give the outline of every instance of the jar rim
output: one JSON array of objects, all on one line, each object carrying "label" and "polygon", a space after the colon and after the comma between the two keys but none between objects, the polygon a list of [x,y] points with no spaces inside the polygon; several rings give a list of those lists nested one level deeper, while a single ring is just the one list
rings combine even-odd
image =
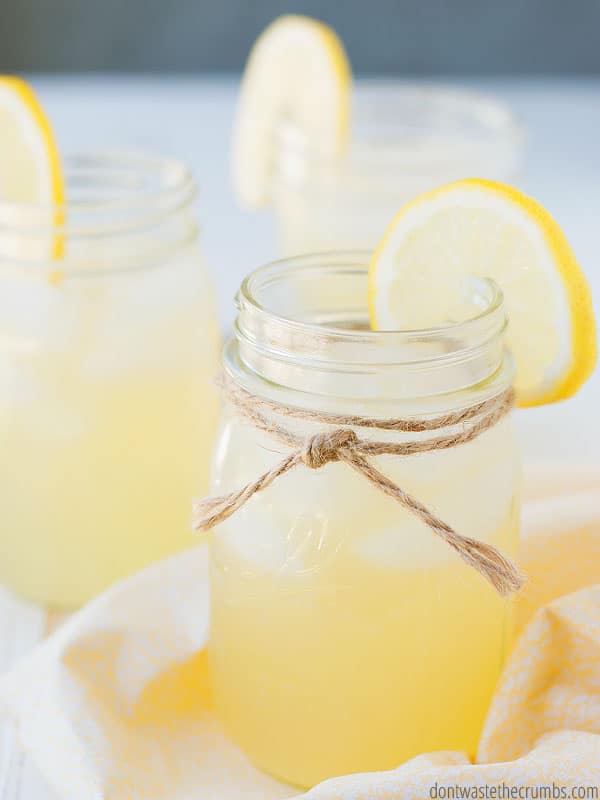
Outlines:
[{"label": "jar rim", "polygon": [[262,316],[264,322],[271,321],[294,330],[321,336],[329,334],[346,341],[375,341],[379,339],[416,339],[433,338],[480,327],[482,322],[498,317],[502,318],[502,328],[506,323],[503,307],[504,299],[502,290],[492,278],[474,278],[480,291],[481,298],[485,300],[485,305],[468,318],[460,321],[451,321],[423,328],[412,328],[392,330],[350,329],[333,325],[323,325],[290,318],[271,309],[256,296],[259,291],[275,281],[283,278],[292,271],[305,270],[334,269],[341,265],[351,270],[367,271],[371,253],[365,250],[334,250],[278,259],[255,269],[243,279],[234,302],[240,313],[250,309],[256,314]]},{"label": "jar rim", "polygon": [[363,396],[365,392],[393,397],[418,396],[424,386],[423,394],[442,394],[479,385],[484,393],[496,390],[486,384],[502,369],[506,355],[503,338],[507,323],[501,290],[491,279],[474,277],[465,288],[474,313],[466,318],[420,329],[374,331],[369,329],[367,285],[369,254],[363,251],[333,251],[279,260],[258,268],[244,280],[236,297],[238,315],[234,325],[234,338],[225,355],[226,368],[235,373],[261,379],[273,386],[320,395],[337,393],[348,398]]},{"label": "jar rim", "polygon": [[0,231],[23,235],[47,235],[50,228],[55,235],[67,235],[71,238],[135,232],[185,208],[195,200],[197,193],[196,181],[190,169],[178,159],[153,154],[123,150],[111,150],[69,155],[62,161],[66,199],[59,203],[13,201],[0,200]]},{"label": "jar rim", "polygon": [[465,163],[475,164],[495,157],[501,165],[497,171],[505,174],[515,169],[524,136],[524,125],[510,107],[500,100],[488,94],[467,88],[432,82],[366,81],[353,89],[351,129],[347,146],[339,153],[327,152],[309,140],[297,123],[288,118],[282,120],[276,131],[278,174],[294,177],[298,170],[298,161],[320,168],[332,163],[342,164],[354,173],[364,174],[368,171],[395,169],[399,172],[417,175],[432,169],[440,170],[457,168]]}]

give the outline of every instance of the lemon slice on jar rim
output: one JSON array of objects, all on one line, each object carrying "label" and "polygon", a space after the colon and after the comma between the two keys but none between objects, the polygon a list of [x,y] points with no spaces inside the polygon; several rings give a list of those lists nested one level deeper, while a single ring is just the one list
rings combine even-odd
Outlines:
[{"label": "lemon slice on jar rim", "polygon": [[50,124],[35,94],[27,82],[16,76],[0,76],[0,201],[12,202],[61,204],[65,200],[59,155]]},{"label": "lemon slice on jar rim", "polygon": [[[59,259],[63,254],[64,238],[54,230],[63,222],[64,186],[59,153],[49,120],[30,85],[18,76],[0,75],[0,205],[0,220],[9,227],[27,224],[36,231],[36,236],[3,237],[1,252],[6,256]],[[56,282],[57,270],[51,270],[48,276],[50,282]],[[37,232],[39,227],[48,230],[48,236]]]},{"label": "lemon slice on jar rim", "polygon": [[519,406],[534,406],[566,399],[577,391],[593,371],[597,352],[595,323],[589,286],[561,228],[544,207],[528,196],[508,185],[480,179],[465,179],[424,193],[401,208],[387,229],[371,260],[369,271],[369,307],[371,328],[379,330],[421,328],[439,324],[456,302],[457,294],[470,276],[491,277],[503,291],[508,318],[507,343],[516,361],[515,389]]},{"label": "lemon slice on jar rim", "polygon": [[257,39],[250,53],[243,75],[233,136],[233,179],[236,192],[243,206],[256,209],[268,204],[271,193],[278,126],[288,119],[297,125],[308,143],[320,152],[335,155],[343,151],[348,137],[350,98],[351,70],[343,45],[333,29],[321,22],[301,15],[285,15],[272,22]]}]

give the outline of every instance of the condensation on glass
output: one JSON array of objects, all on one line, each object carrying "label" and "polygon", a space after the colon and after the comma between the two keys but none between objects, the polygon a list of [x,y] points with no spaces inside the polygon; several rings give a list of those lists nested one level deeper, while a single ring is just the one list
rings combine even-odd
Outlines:
[{"label": "condensation on glass", "polygon": [[[316,471],[299,466],[257,495],[211,533],[211,603],[210,664],[216,707],[227,731],[262,769],[290,783],[306,787],[335,774],[391,768],[426,750],[464,750],[474,755],[480,729],[510,642],[510,604],[415,517],[381,493],[344,463],[331,463]],[[368,329],[366,253],[337,253],[280,262],[258,269],[241,285],[235,334],[224,351],[224,369],[232,379],[254,394],[300,408],[356,415],[421,418],[470,406],[505,390],[512,378],[512,362],[502,345],[506,320],[500,291],[491,282],[476,279],[468,286],[467,318],[426,331],[373,332]],[[475,440],[458,448],[403,458],[388,456],[377,459],[378,468],[462,533],[492,543],[509,556],[515,555],[518,535],[518,459],[510,415]],[[224,405],[213,465],[213,494],[221,494],[239,488],[279,461],[286,449]],[[299,434],[315,433],[319,427],[287,418],[283,422]],[[362,429],[358,435],[401,437]]]},{"label": "condensation on glass", "polygon": [[79,605],[107,585],[151,561],[189,544],[189,498],[206,490],[213,428],[216,424],[217,402],[210,382],[218,362],[219,340],[212,290],[200,249],[194,208],[195,184],[187,168],[177,162],[138,155],[74,157],[65,164],[67,200],[63,207],[0,204],[0,431],[3,453],[0,480],[2,519],[0,577],[9,586],[46,605],[68,607]]},{"label": "condensation on glass", "polygon": [[281,124],[276,139],[274,202],[282,254],[287,255],[344,248],[371,248],[375,246],[398,208],[420,192],[451,181],[471,177],[510,181],[515,176],[523,143],[523,131],[510,110],[503,103],[470,91],[433,86],[375,84],[354,90],[350,139],[346,148],[336,157],[312,147],[301,130],[289,120]]}]

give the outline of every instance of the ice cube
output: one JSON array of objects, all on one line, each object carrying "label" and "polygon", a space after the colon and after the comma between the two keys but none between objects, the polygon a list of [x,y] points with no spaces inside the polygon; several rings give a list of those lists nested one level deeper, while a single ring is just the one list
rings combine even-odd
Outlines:
[{"label": "ice cube", "polygon": [[399,517],[397,525],[359,537],[352,543],[352,550],[360,558],[381,569],[389,570],[427,568],[442,564],[455,557],[452,549],[432,532],[424,523],[415,517],[410,518],[403,514]]},{"label": "ice cube", "polygon": [[96,312],[95,327],[90,338],[88,353],[83,365],[83,375],[94,380],[103,380],[122,375],[134,369],[149,368],[169,369],[193,362],[198,364],[208,360],[216,368],[216,358],[218,331],[212,292],[196,256],[192,253],[182,254],[171,263],[157,267],[106,276],[103,283],[103,307]]},{"label": "ice cube", "polygon": [[79,341],[83,317],[81,313],[79,301],[73,286],[66,282],[58,286],[52,285],[42,272],[28,276],[14,274],[0,281],[0,350],[4,353],[37,353],[67,351]]},{"label": "ice cube", "polygon": [[[220,553],[226,552],[226,564],[247,572],[261,571],[291,575],[301,572],[304,566],[299,553],[290,540],[289,531],[282,530],[273,524],[269,514],[246,507],[239,510],[233,519],[221,524],[214,534],[213,551],[218,562]],[[239,561],[237,565],[231,561],[232,556]]]},{"label": "ice cube", "polygon": [[287,578],[301,578],[322,570],[338,552],[344,539],[344,531],[332,527],[327,519],[319,515],[305,514],[291,518],[257,495],[232,518],[221,525],[214,533],[214,552],[218,561],[220,553],[225,552],[224,559],[231,565],[232,554],[241,563],[236,567],[243,569],[247,575],[250,571],[265,572]]}]

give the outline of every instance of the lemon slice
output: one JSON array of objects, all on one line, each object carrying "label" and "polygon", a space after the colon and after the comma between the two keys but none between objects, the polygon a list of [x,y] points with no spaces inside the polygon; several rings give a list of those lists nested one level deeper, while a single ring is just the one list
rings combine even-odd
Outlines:
[{"label": "lemon slice", "polygon": [[58,152],[49,122],[31,87],[22,79],[12,76],[0,76],[0,200],[18,203],[45,203],[60,204],[64,201],[63,183]]},{"label": "lemon slice", "polygon": [[590,291],[586,280],[560,227],[541,205],[512,187],[480,179],[469,179],[456,182],[422,194],[400,210],[388,228],[371,261],[369,275],[369,299],[371,326],[375,329],[423,328],[450,320],[469,276],[491,277],[502,289],[509,321],[507,340],[516,362],[515,388],[520,406],[540,405],[564,399],[574,394],[591,374],[596,360],[596,336]]},{"label": "lemon slice", "polygon": [[260,208],[269,202],[274,166],[275,141],[279,125],[289,119],[297,126],[308,143],[321,153],[334,155],[342,151],[347,138],[349,114],[351,69],[342,44],[333,30],[323,23],[304,16],[285,15],[272,22],[256,40],[247,62],[242,82],[233,140],[233,175],[236,191],[241,203],[248,208]]},{"label": "lemon slice", "polygon": [[[33,260],[60,259],[64,254],[64,236],[59,230],[64,220],[64,186],[59,155],[50,124],[32,89],[26,81],[14,76],[0,75],[0,223],[3,227],[0,243],[2,257]],[[51,269],[49,278],[50,284],[57,285],[62,278],[61,270]],[[33,235],[26,235],[29,229]]]}]

